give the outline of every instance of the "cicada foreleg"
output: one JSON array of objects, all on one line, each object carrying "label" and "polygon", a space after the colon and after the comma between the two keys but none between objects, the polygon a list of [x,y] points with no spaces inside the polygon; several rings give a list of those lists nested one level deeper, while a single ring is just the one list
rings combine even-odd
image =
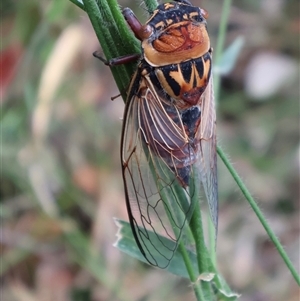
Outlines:
[{"label": "cicada foreleg", "polygon": [[[95,51],[93,54],[93,56],[100,60],[102,62],[106,65],[110,67],[117,66],[125,64],[136,61],[140,58],[141,55],[137,53],[136,54],[126,55],[107,60],[100,55],[103,54],[98,52],[100,51]],[[111,97],[111,100],[113,100],[119,97],[124,92],[128,89],[126,87],[126,90],[122,90],[121,93],[115,96]]]},{"label": "cicada foreleg", "polygon": [[148,38],[153,32],[153,31],[152,27],[146,24],[147,25],[142,25],[135,15],[132,10],[128,8],[124,8],[122,12],[124,17],[126,21],[130,27],[132,31],[135,35],[135,37],[141,41]]},{"label": "cicada foreleg", "polygon": [[[142,40],[147,38],[152,34],[153,30],[150,25],[142,25],[135,15],[134,14],[131,9],[127,8],[124,8],[122,12],[126,21],[131,29],[135,35],[137,39]],[[120,65],[125,64],[136,61],[142,56],[138,53],[130,54],[114,58],[113,58],[109,60],[104,59],[98,51],[97,51],[93,53],[93,56],[97,58],[103,62],[106,65],[111,67]]]},{"label": "cicada foreleg", "polygon": [[126,55],[118,57],[108,60],[102,57],[98,50],[93,53],[93,56],[97,58],[101,61],[106,65],[110,67],[115,66],[121,65],[136,61],[140,58],[141,55],[138,53]]}]

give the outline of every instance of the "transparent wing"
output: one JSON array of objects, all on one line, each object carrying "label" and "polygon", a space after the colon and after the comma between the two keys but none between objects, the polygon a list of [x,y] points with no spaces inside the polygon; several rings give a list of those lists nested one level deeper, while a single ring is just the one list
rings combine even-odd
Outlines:
[{"label": "transparent wing", "polygon": [[191,167],[197,156],[197,149],[190,144],[181,121],[180,114],[174,106],[163,102],[146,78],[141,78],[138,86],[140,87],[127,105],[125,110],[121,150],[124,183],[126,196],[127,209],[133,233],[138,246],[144,256],[150,264],[164,268],[168,265],[175,252],[184,227],[192,212],[192,206],[191,201],[194,191],[191,185],[186,185],[182,175],[191,175]]},{"label": "transparent wing", "polygon": [[201,180],[203,187],[209,206],[212,219],[217,234],[218,214],[218,196],[217,173],[216,141],[216,117],[214,99],[213,91],[213,87],[212,76],[208,85],[202,96],[201,109],[201,121],[199,129],[196,135],[198,140],[200,141],[200,150],[199,148],[200,156],[199,165]]}]

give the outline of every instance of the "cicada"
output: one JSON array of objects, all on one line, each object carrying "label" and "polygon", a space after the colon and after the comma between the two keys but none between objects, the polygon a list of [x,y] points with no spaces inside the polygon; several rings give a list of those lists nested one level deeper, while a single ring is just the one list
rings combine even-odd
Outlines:
[{"label": "cicada", "polygon": [[[211,70],[212,66],[212,52],[206,21],[208,14],[205,10],[194,6],[188,0],[178,0],[160,5],[152,13],[145,25],[141,24],[129,8],[123,9],[123,15],[137,38],[141,41],[142,54],[139,59],[138,66],[129,87],[123,121],[121,148],[122,171],[126,197],[126,202],[130,223],[136,243],[146,260],[152,265],[165,268],[172,259],[182,236],[183,230],[188,223],[193,212],[195,202],[200,202],[197,196],[200,187],[208,202],[213,223],[217,229],[217,209],[218,205],[216,151],[216,121]],[[136,55],[120,58],[121,63],[135,59]],[[119,64],[117,58],[113,64]]]}]

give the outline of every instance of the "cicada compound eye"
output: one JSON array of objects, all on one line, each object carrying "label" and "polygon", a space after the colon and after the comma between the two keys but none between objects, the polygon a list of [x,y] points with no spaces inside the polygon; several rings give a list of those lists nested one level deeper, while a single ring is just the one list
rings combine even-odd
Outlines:
[{"label": "cicada compound eye", "polygon": [[208,19],[209,15],[209,14],[205,9],[201,8],[200,9],[201,13],[204,18],[207,19]]}]

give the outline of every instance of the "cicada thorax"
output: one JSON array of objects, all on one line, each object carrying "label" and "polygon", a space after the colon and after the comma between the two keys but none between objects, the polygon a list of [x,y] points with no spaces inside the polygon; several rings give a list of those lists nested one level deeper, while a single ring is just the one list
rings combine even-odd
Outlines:
[{"label": "cicada thorax", "polygon": [[211,75],[211,53],[210,42],[206,26],[206,21],[203,9],[180,3],[167,3],[159,6],[145,26],[148,33],[152,31],[150,35],[142,41],[143,55],[144,60],[151,66],[155,67],[155,74],[163,90],[175,101],[178,108],[184,109],[201,103],[201,96],[206,88]]},{"label": "cicada thorax", "polygon": [[191,59],[180,63],[157,67],[156,71],[156,75],[161,85],[168,95],[174,99],[178,108],[183,109],[191,107],[201,103],[201,96],[205,90],[208,84],[211,72],[211,56],[209,51],[202,56],[196,59]]}]

